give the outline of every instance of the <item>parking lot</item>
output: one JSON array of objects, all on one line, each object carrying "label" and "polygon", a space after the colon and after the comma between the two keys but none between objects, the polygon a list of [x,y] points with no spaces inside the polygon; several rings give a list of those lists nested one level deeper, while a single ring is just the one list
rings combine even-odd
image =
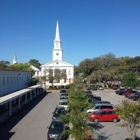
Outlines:
[{"label": "parking lot", "polygon": [[[129,136],[129,134],[126,128],[123,128],[119,126],[116,125],[119,124],[120,124],[124,121],[120,120],[122,121],[116,123],[110,122],[101,122],[99,126],[94,126],[95,130],[96,133],[102,136],[100,136],[101,138],[99,139],[104,140],[128,140]],[[102,100],[106,101],[110,101],[111,103],[115,105],[120,103],[122,100],[126,99],[123,95],[119,95],[115,94],[115,90],[98,90],[96,91],[92,91],[93,94],[97,96],[101,96]],[[137,132],[137,137],[139,137],[139,138],[136,138],[139,140],[140,138],[140,131],[139,129]],[[95,124],[90,122],[91,126],[93,124]]]},{"label": "parking lot", "polygon": [[[40,96],[35,100],[29,104],[23,109],[19,112],[11,117],[4,125],[0,127],[0,140],[46,140],[47,138],[47,130],[48,132],[47,126],[49,126],[51,122],[52,118],[52,113],[57,105],[58,105],[59,97],[59,91],[52,91],[51,93],[45,94]],[[122,123],[122,119],[121,121],[117,123],[109,122],[102,122],[98,125],[93,125],[94,123],[89,122],[89,125],[92,125],[96,133],[96,137],[98,133],[100,136],[100,140],[128,140],[129,134],[126,128],[122,128],[116,125]],[[115,95],[115,91],[111,90],[98,90],[96,91],[92,91],[92,93],[98,96],[101,96],[102,100],[110,101],[111,103],[115,105],[122,101],[123,99],[127,99],[123,96]],[[140,138],[140,130],[138,130],[137,134]]]}]

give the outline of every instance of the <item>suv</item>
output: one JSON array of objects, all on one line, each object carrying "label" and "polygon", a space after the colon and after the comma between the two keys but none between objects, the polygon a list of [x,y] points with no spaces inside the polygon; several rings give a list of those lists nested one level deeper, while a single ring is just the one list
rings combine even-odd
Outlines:
[{"label": "suv", "polygon": [[114,105],[112,104],[96,104],[94,107],[88,110],[87,109],[87,113],[95,112],[96,111],[100,111],[102,109],[115,109]]}]

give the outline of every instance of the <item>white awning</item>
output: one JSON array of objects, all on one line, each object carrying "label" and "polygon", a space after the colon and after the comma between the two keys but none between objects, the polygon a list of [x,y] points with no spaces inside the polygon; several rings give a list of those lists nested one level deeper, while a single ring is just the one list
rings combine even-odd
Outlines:
[{"label": "white awning", "polygon": [[0,105],[1,105],[11,100],[12,99],[16,98],[22,95],[35,89],[42,86],[43,85],[34,85],[36,86],[32,86],[25,89],[20,90],[16,92],[6,95],[2,97],[0,97]]}]

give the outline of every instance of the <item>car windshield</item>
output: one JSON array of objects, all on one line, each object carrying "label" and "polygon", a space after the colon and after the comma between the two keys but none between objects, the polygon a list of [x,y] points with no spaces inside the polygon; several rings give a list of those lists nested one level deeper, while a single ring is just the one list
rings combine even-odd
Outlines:
[{"label": "car windshield", "polygon": [[50,129],[63,129],[63,123],[61,122],[54,122],[56,123],[52,123],[50,127]]}]

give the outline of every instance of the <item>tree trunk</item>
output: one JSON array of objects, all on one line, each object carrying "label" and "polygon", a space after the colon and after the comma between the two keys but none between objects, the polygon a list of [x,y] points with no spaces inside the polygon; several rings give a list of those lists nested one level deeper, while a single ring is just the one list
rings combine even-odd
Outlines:
[{"label": "tree trunk", "polygon": [[130,132],[130,140],[135,140],[136,136],[136,131],[134,130]]}]

